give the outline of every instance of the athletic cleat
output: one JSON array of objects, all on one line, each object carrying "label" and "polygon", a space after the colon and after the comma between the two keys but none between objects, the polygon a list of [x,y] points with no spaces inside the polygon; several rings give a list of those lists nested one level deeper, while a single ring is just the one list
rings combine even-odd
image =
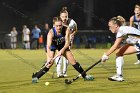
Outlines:
[{"label": "athletic cleat", "polygon": [[139,59],[135,64],[134,62],[135,65],[140,64],[140,63]]},{"label": "athletic cleat", "polygon": [[38,78],[36,76],[38,72],[34,73],[36,74],[33,73],[32,78],[32,83],[38,83]]},{"label": "athletic cleat", "polygon": [[65,77],[61,74],[58,74],[57,77],[59,78],[63,78]]},{"label": "athletic cleat", "polygon": [[85,75],[87,76],[83,79],[87,81],[91,81],[95,78],[91,75]]},{"label": "athletic cleat", "polygon": [[125,80],[124,79],[122,75],[117,75],[117,74],[113,76],[108,78],[108,80],[113,81],[117,81],[121,82]]},{"label": "athletic cleat", "polygon": [[68,76],[67,73],[63,73],[63,76],[66,77]]},{"label": "athletic cleat", "polygon": [[63,74],[64,78],[65,77],[69,76],[67,74]]},{"label": "athletic cleat", "polygon": [[38,78],[36,77],[34,78],[32,78],[32,83],[38,83]]}]

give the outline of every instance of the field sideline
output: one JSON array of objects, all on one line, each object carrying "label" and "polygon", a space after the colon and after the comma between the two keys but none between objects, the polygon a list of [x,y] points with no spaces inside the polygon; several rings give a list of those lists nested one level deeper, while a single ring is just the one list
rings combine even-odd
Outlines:
[{"label": "field sideline", "polygon": [[[31,81],[31,76],[33,72],[35,72],[40,69],[40,68],[43,64],[46,58],[45,53],[43,49],[37,50],[25,50],[19,49],[15,50],[0,50],[0,93],[138,93],[140,90],[139,91],[140,83],[140,65],[134,65],[133,63],[137,61],[136,56],[135,54],[126,56],[125,55],[124,74],[125,82],[113,82],[106,79],[110,76],[115,74],[115,62],[114,57],[115,59],[115,54],[111,55],[110,58],[104,65],[100,64],[96,66],[87,73],[90,74],[94,76],[96,78],[92,81],[85,81],[81,78],[74,82],[70,85],[65,85],[64,80],[66,79],[64,78],[57,78],[55,72],[55,78],[52,79],[52,73],[54,72],[55,66],[56,65],[53,65],[49,72],[41,78],[37,84],[32,84]],[[99,60],[102,55],[106,50],[107,49],[73,49],[72,51],[76,59],[83,67],[85,69],[92,65],[94,63]],[[71,79],[77,76],[78,74],[73,68],[70,64],[68,67],[68,79]],[[46,81],[50,82],[49,86],[44,86]]]}]

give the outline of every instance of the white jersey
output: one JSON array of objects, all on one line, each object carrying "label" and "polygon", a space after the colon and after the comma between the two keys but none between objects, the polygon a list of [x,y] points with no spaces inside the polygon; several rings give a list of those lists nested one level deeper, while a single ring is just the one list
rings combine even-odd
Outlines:
[{"label": "white jersey", "polygon": [[11,42],[17,42],[17,31],[11,31]]},{"label": "white jersey", "polygon": [[77,29],[77,25],[75,21],[72,19],[71,19],[68,26],[69,26],[71,32],[72,32]]},{"label": "white jersey", "polygon": [[28,28],[24,28],[26,29],[23,29],[23,41],[29,41],[30,40],[29,36],[30,30]]},{"label": "white jersey", "polygon": [[140,31],[137,29],[133,27],[127,26],[121,26],[118,31],[116,37],[117,38],[122,37],[126,37],[127,38],[131,36],[132,37],[136,37],[134,38],[139,37],[140,37]]},{"label": "white jersey", "polygon": [[140,51],[140,31],[137,29],[133,27],[127,26],[121,26],[118,31],[116,37],[116,38],[123,37],[124,38],[126,43],[129,44],[134,45],[137,51]]},{"label": "white jersey", "polygon": [[16,37],[17,35],[17,31],[11,31],[11,37]]}]

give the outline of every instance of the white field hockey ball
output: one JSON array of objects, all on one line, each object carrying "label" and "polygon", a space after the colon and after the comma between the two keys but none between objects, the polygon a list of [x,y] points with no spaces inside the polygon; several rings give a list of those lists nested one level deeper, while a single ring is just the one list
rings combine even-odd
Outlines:
[{"label": "white field hockey ball", "polygon": [[49,84],[49,82],[45,82],[45,85],[48,86]]}]

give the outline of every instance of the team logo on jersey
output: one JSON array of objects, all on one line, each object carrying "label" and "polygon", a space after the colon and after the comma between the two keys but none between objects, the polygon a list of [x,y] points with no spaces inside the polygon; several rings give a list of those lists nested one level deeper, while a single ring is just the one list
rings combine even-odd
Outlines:
[{"label": "team logo on jersey", "polygon": [[65,37],[60,37],[62,38],[55,38],[54,41],[56,45],[60,45],[64,43],[65,41]]}]

